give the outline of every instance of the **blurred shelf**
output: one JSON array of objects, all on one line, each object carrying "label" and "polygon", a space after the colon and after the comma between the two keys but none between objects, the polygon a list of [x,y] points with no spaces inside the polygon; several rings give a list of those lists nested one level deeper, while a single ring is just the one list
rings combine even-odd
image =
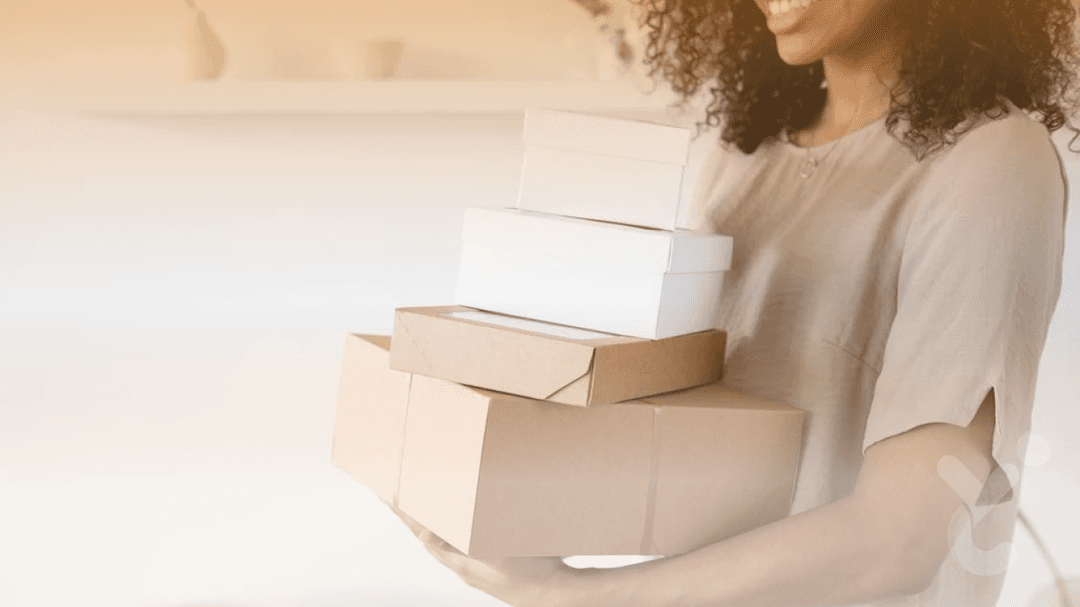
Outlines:
[{"label": "blurred shelf", "polygon": [[45,84],[35,86],[32,93],[34,106],[40,110],[96,114],[372,114],[433,113],[444,114],[511,113],[534,107],[572,111],[662,111],[677,97],[665,88],[648,96],[630,84],[574,81],[373,81],[369,82],[232,82],[145,84]]}]

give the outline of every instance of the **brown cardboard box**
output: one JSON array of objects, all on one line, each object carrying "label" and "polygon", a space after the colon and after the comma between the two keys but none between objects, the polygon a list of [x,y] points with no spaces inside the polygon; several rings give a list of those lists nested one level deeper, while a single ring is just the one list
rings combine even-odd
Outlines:
[{"label": "brown cardboard box", "polygon": [[476,557],[665,554],[682,553],[784,517],[789,511],[799,457],[804,414],[801,410],[728,390],[719,383],[630,403],[573,407],[470,388],[443,380],[390,370],[387,338],[350,334],[345,357],[333,447],[334,462],[461,551]]},{"label": "brown cardboard box", "polygon": [[658,340],[611,335],[455,306],[397,309],[396,314],[390,368],[526,397],[579,406],[619,402],[716,382],[721,378],[726,333],[714,330]]}]

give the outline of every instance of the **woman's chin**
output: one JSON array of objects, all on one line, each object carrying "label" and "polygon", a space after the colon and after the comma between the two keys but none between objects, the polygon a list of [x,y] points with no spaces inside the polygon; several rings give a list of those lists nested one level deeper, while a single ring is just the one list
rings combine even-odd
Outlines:
[{"label": "woman's chin", "polygon": [[794,66],[808,65],[819,60],[823,57],[814,44],[809,44],[802,36],[787,36],[777,35],[777,49],[780,57],[786,64]]}]

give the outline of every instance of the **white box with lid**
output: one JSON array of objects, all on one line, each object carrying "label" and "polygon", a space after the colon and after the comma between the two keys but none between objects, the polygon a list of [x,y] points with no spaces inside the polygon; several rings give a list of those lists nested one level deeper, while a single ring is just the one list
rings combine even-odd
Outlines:
[{"label": "white box with lid", "polygon": [[619,119],[558,111],[529,109],[526,113],[523,139],[526,147],[517,207],[521,209],[668,230],[676,229],[681,217],[681,190],[684,170],[688,160],[691,135],[688,129],[641,121]]},{"label": "white box with lid", "polygon": [[683,230],[665,231],[515,209],[490,209],[474,207],[466,210],[462,238],[462,250],[455,304],[596,331],[648,339],[659,339],[713,329],[724,273],[730,267],[732,240],[729,236]]}]

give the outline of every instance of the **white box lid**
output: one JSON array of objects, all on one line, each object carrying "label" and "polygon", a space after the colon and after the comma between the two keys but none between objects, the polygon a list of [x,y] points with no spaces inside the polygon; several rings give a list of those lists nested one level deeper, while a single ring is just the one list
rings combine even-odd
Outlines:
[{"label": "white box lid", "polygon": [[621,119],[560,111],[537,109],[528,109],[525,116],[523,140],[526,144],[598,154],[639,159],[670,164],[685,165],[689,156],[691,133],[690,129],[643,121]]},{"label": "white box lid", "polygon": [[560,263],[648,273],[669,273],[673,274],[721,272],[730,269],[733,242],[730,236],[690,230],[659,230],[516,209],[499,209],[472,207],[466,209],[462,237],[465,243],[480,246],[496,254],[501,251],[518,258],[525,256]]}]

